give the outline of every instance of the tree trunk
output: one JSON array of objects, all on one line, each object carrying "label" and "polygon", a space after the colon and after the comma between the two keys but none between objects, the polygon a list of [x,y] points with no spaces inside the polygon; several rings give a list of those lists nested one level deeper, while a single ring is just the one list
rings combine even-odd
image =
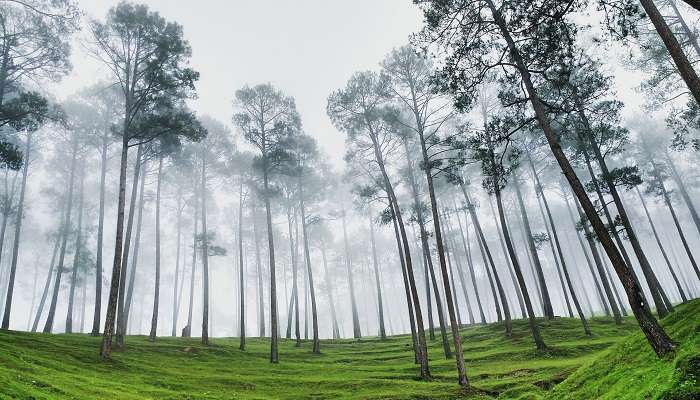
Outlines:
[{"label": "tree trunk", "polygon": [[379,335],[382,340],[386,339],[386,333],[384,323],[384,315],[381,286],[379,275],[379,269],[376,250],[375,236],[374,231],[374,226],[371,214],[369,214],[369,221],[371,245],[372,251],[374,276],[376,285],[377,296],[379,331]]},{"label": "tree trunk", "polygon": [[[694,69],[688,58],[674,34],[655,5],[653,0],[639,0],[646,14],[649,18],[663,42],[669,53],[679,73],[683,79],[696,102],[700,105],[700,79]],[[694,4],[694,8],[699,9],[697,2],[694,0],[687,0],[690,4]]]},{"label": "tree trunk", "polygon": [[[19,198],[16,213],[14,239],[12,254],[9,281],[7,285],[7,292],[5,300],[5,305],[2,323],[0,329],[7,330],[9,326],[15,278],[18,260],[19,249],[19,245],[21,237],[21,228],[24,210],[24,201],[28,172],[29,159],[32,148],[32,132],[28,132],[26,140],[24,157],[25,157],[22,170],[22,179]],[[4,231],[7,218],[5,217],[3,224],[2,240],[4,240]],[[2,97],[0,94],[0,102]],[[0,252],[2,248],[0,245]]]},{"label": "tree trunk", "polygon": [[[565,194],[564,198],[569,216],[574,227],[575,233],[580,247],[585,257],[587,265],[606,316],[610,316],[612,308],[614,318],[616,323],[620,325],[621,321],[620,314],[610,289],[609,284],[605,276],[603,267],[591,238],[589,243],[591,252],[595,252],[597,257],[594,257],[598,273],[598,276],[594,269],[589,255],[579,231],[577,228],[577,223],[570,206],[568,197]],[[600,287],[601,281],[605,290],[605,295]],[[587,224],[584,224],[586,229],[588,228]]]},{"label": "tree trunk", "polygon": [[[49,269],[43,290],[42,295],[35,316],[31,329],[32,334],[37,331],[38,327],[50,286],[51,279],[53,274],[55,265],[56,257],[58,252],[59,246],[62,240],[62,234],[61,229],[59,229],[54,246],[51,260]],[[61,227],[63,224],[63,220],[65,216],[65,211],[62,213],[60,225]]]},{"label": "tree trunk", "polygon": [[183,330],[182,335],[184,337],[191,337],[192,329],[193,304],[194,298],[196,264],[197,258],[197,242],[199,219],[199,199],[198,186],[195,182],[193,190],[194,203],[193,208],[193,223],[192,254],[192,263],[190,279],[189,302],[187,324]]},{"label": "tree trunk", "polygon": [[73,266],[71,276],[66,320],[65,331],[67,333],[72,333],[74,301],[75,299],[75,290],[78,279],[78,270],[81,252],[82,242],[82,224],[84,200],[84,190],[85,168],[84,162],[82,162],[80,175],[78,209],[78,220],[76,230],[76,239],[75,250],[73,260]]},{"label": "tree trunk", "polygon": [[357,307],[355,293],[353,276],[352,271],[352,263],[350,258],[350,254],[347,235],[346,218],[346,213],[343,207],[342,214],[343,237],[344,243],[345,257],[345,261],[347,272],[348,285],[350,294],[352,318],[353,324],[353,337],[357,339],[361,338],[361,332]]},{"label": "tree trunk", "polygon": [[525,281],[510,236],[508,227],[505,218],[500,189],[496,187],[495,194],[497,202],[497,207],[504,239],[516,276],[525,304],[528,317],[529,326],[536,346],[538,350],[545,350],[546,346],[541,336]]},{"label": "tree trunk", "polygon": [[[77,157],[78,143],[77,139],[73,139],[72,152],[72,157],[70,165],[70,171],[68,187],[66,215],[63,228],[63,232],[56,275],[54,282],[52,297],[49,308],[48,315],[43,331],[45,333],[50,333],[52,332],[58,298],[60,290],[60,286],[64,265],[68,237],[70,233],[71,225],[71,216],[73,205],[73,198],[75,174]],[[9,317],[6,311],[5,315]]]},{"label": "tree trunk", "polygon": [[[126,329],[130,320],[129,318],[132,305],[133,294],[135,287],[136,268],[138,264],[138,260],[140,252],[141,237],[144,205],[144,193],[146,164],[145,160],[141,168],[142,168],[144,172],[140,178],[139,199],[137,205],[138,218],[136,224],[136,233],[134,242],[133,257],[131,261],[131,267],[128,271],[129,275],[125,298],[125,303],[123,312],[124,316],[124,323],[122,335],[126,334]],[[143,306],[142,302],[138,303]]]},{"label": "tree trunk", "polygon": [[295,328],[296,348],[301,346],[299,309],[298,292],[299,294],[298,283],[297,252],[292,230],[292,220],[291,211],[288,207],[287,212],[288,231],[290,248],[290,257],[292,265],[293,280],[292,287],[292,294],[289,306],[287,328],[287,339],[291,338],[291,328],[294,323]]},{"label": "tree trunk", "polygon": [[[644,306],[644,302],[641,295],[641,289],[631,274],[605,227],[594,206],[586,194],[585,190],[559,143],[556,134],[549,123],[544,107],[540,101],[526,65],[511,36],[506,23],[502,16],[495,6],[492,0],[485,0],[507,44],[512,57],[522,77],[537,119],[544,133],[553,154],[584,210],[624,286],[638,322],[648,341],[659,357],[675,350],[675,346],[665,331],[654,317]],[[644,3],[651,3],[651,0],[640,0]],[[696,97],[700,100],[700,88]]]},{"label": "tree trunk", "polygon": [[[469,324],[473,325],[475,322],[470,300],[468,294],[468,285],[463,272],[463,265],[462,265],[458,255],[455,252],[455,259],[457,263],[457,270],[460,282],[466,302],[469,320]],[[466,245],[463,228],[456,201],[453,197],[453,203],[458,224],[460,235],[464,249],[464,255],[466,259],[467,253]],[[452,247],[456,249],[457,247],[456,242]]]},{"label": "tree trunk", "polygon": [[[656,242],[660,250],[666,264],[676,285],[680,295],[683,302],[687,302],[687,298],[685,293],[675,272],[669,259],[665,249],[660,239],[654,223],[649,212],[644,198],[638,188],[639,187],[635,187],[636,192],[639,198],[649,223]],[[674,217],[674,221],[677,219]]]},{"label": "tree trunk", "polygon": [[176,237],[176,258],[173,291],[173,301],[172,316],[171,337],[177,337],[177,325],[179,313],[179,308],[181,297],[181,291],[182,283],[180,280],[180,267],[181,245],[182,215],[182,187],[180,183],[178,183],[177,200],[176,208],[177,206],[176,219],[177,230]]},{"label": "tree trunk", "polygon": [[554,318],[554,314],[549,293],[541,264],[533,238],[527,213],[522,196],[520,187],[519,178],[515,177],[513,180],[522,220],[522,223],[525,230],[527,243],[532,257],[542,293],[543,306],[545,317],[550,320]]},{"label": "tree trunk", "polygon": [[201,222],[202,230],[201,234],[202,242],[201,246],[202,254],[203,303],[201,340],[203,345],[209,345],[209,267],[208,262],[209,254],[207,222],[206,205],[207,198],[206,171],[206,151],[203,145],[202,152],[201,184]]},{"label": "tree trunk", "polygon": [[[539,193],[546,212],[547,218],[551,227],[551,233],[560,261],[565,280],[571,295],[574,306],[582,323],[584,331],[587,336],[592,335],[587,321],[580,304],[573,285],[571,279],[561,246],[558,234],[549,205],[538,176],[531,158],[528,155],[528,159],[533,176],[536,189]],[[572,314],[568,301],[567,302],[567,306],[569,306],[569,313]],[[545,226],[547,226],[547,221],[545,221]]]},{"label": "tree trunk", "polygon": [[[688,209],[695,226],[700,235],[700,218],[692,200],[691,199],[684,183],[673,161],[670,156],[666,152],[666,160],[671,172],[671,175],[675,182],[679,192],[685,203]],[[697,268],[695,273],[698,273]],[[700,278],[700,274],[698,277]]]},{"label": "tree trunk", "polygon": [[329,304],[331,313],[332,323],[332,335],[333,339],[340,339],[340,334],[338,324],[333,292],[333,288],[329,271],[328,269],[325,243],[326,242],[322,241],[321,246],[321,251],[324,269],[324,276],[326,285]]},{"label": "tree trunk", "polygon": [[122,258],[121,263],[121,274],[119,280],[118,302],[117,309],[116,344],[118,349],[123,348],[123,343],[128,317],[124,312],[125,305],[126,285],[131,238],[136,207],[136,198],[140,175],[143,151],[142,145],[139,145],[135,162],[132,183],[132,187],[126,233],[124,239],[124,246],[123,251],[118,255]]},{"label": "tree trunk", "polygon": [[105,204],[107,160],[107,154],[109,138],[106,134],[103,139],[101,151],[99,201],[97,241],[95,272],[95,294],[94,307],[93,324],[91,334],[93,336],[98,336],[100,331],[101,321],[102,290],[103,268],[102,262],[103,254]]},{"label": "tree trunk", "polygon": [[[662,317],[673,311],[672,305],[667,301],[665,301],[666,295],[650,265],[628,217],[620,196],[614,183],[598,144],[592,134],[591,127],[580,101],[576,98],[578,114],[588,132],[587,137],[589,146],[593,153],[601,171],[604,180],[618,210],[618,214],[627,233],[629,241],[632,246],[641,268],[649,287],[659,316]],[[577,92],[574,92],[574,96],[577,96]]]},{"label": "tree trunk", "polygon": [[150,341],[155,341],[157,333],[159,306],[160,283],[161,267],[160,269],[161,256],[160,213],[161,188],[162,180],[163,154],[159,154],[159,160],[157,174],[156,203],[155,242],[156,240],[155,259],[155,272],[154,293],[153,308],[149,338]]},{"label": "tree trunk", "polygon": [[300,176],[299,183],[300,209],[305,260],[307,268],[306,271],[307,278],[311,303],[312,331],[313,342],[312,351],[315,354],[320,354],[320,344],[316,298],[313,276],[313,270],[311,264],[306,221],[304,197],[303,187],[303,183]]},{"label": "tree trunk", "polygon": [[496,225],[499,241],[504,258],[508,267],[509,274],[515,291],[517,296],[522,318],[526,318],[527,314],[522,295],[514,273],[512,264],[508,255],[503,238],[503,234],[499,223],[497,214],[493,207],[491,198],[489,197],[488,205],[493,216],[494,220],[494,224]]},{"label": "tree trunk", "polygon": [[239,350],[245,350],[246,340],[245,311],[245,291],[244,268],[243,232],[243,215],[244,193],[244,182],[241,176],[239,195],[239,209],[238,232],[239,269],[239,307],[240,329],[239,333],[240,339]]},{"label": "tree trunk", "polygon": [[119,191],[118,199],[116,229],[115,250],[107,308],[105,326],[101,344],[100,355],[103,360],[111,359],[112,343],[112,337],[114,332],[120,283],[122,265],[121,260],[123,241],[123,233],[125,200],[126,178],[128,155],[128,140],[126,136],[126,129],[127,123],[125,117],[120,164]]},{"label": "tree trunk", "polygon": [[253,217],[253,224],[256,264],[257,289],[258,309],[258,334],[261,338],[265,336],[265,317],[264,306],[263,283],[262,269],[260,251],[260,244],[258,232],[257,217],[257,206],[254,202],[252,209]]},{"label": "tree trunk", "polygon": [[421,361],[422,354],[419,344],[416,326],[416,320],[414,314],[414,310],[412,298],[413,288],[409,282],[402,244],[398,226],[395,216],[393,213],[393,205],[389,206],[393,216],[392,221],[397,247],[404,287],[409,318],[410,329],[412,340],[412,345],[414,353],[414,362],[418,365]]},{"label": "tree trunk", "polygon": [[278,327],[276,284],[276,274],[272,220],[270,198],[270,192],[268,180],[268,172],[266,168],[263,174],[263,178],[264,200],[266,212],[266,217],[268,244],[270,275],[270,331],[271,340],[270,363],[278,363],[278,336],[279,332]]}]

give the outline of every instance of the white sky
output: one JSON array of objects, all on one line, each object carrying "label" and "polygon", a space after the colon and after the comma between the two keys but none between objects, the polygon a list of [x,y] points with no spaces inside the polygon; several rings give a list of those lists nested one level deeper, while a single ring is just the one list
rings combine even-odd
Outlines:
[{"label": "white sky", "polygon": [[[292,1],[274,0],[138,0],[159,12],[168,20],[180,23],[193,49],[192,65],[201,75],[197,88],[199,97],[192,105],[201,114],[208,114],[230,125],[233,92],[246,84],[269,82],[296,98],[306,131],[317,138],[335,166],[342,165],[343,137],[332,125],[325,112],[327,95],[333,90],[342,87],[354,71],[378,68],[378,64],[391,49],[407,43],[409,35],[420,28],[422,19],[418,9],[410,0],[296,0]],[[75,45],[73,53],[74,71],[53,89],[60,97],[64,97],[107,76],[99,64],[88,57],[81,45]],[[102,19],[109,8],[117,4],[119,0],[79,0],[78,4],[88,15]]]}]

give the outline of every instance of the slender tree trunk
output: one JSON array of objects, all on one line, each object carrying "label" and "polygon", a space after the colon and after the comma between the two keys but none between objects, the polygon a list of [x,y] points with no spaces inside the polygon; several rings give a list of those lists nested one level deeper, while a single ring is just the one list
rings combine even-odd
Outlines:
[{"label": "slender tree trunk", "polygon": [[203,146],[202,151],[201,186],[201,224],[202,228],[201,237],[202,262],[203,296],[202,328],[201,337],[202,344],[209,345],[209,267],[208,263],[209,253],[209,240],[207,226],[206,201],[207,201],[206,168],[206,151]]},{"label": "slender tree trunk", "polygon": [[[612,307],[616,323],[621,323],[620,314],[614,299],[610,290],[609,284],[605,276],[603,268],[598,255],[595,261],[599,276],[596,273],[579,231],[577,227],[577,223],[570,206],[568,197],[565,194],[564,198],[567,210],[574,229],[580,247],[585,257],[587,265],[606,316],[610,316]],[[597,252],[593,243],[589,243],[592,250]],[[600,286],[599,279],[605,289],[605,295],[603,291]],[[585,223],[586,229],[589,228]]]},{"label": "slender tree trunk", "polygon": [[[560,259],[561,267],[577,313],[582,323],[584,331],[587,336],[592,335],[586,318],[583,312],[573,285],[571,279],[562,248],[560,243],[558,234],[548,202],[531,158],[528,156],[529,162],[535,183],[536,190],[539,191],[540,197],[544,206],[547,218],[551,227],[551,235],[553,238],[557,253]],[[568,301],[567,302],[567,306],[569,306],[569,313],[572,314]],[[545,221],[545,226],[547,226],[547,221]],[[565,292],[567,288],[563,288]]]},{"label": "slender tree trunk", "polygon": [[523,226],[525,230],[527,242],[534,264],[542,293],[542,297],[545,317],[548,319],[554,319],[554,314],[549,293],[541,264],[533,238],[527,213],[523,199],[518,179],[516,176],[513,180],[522,220]]},{"label": "slender tree trunk", "polygon": [[103,360],[111,359],[112,343],[112,339],[114,331],[116,318],[120,285],[122,264],[121,259],[123,243],[123,233],[126,185],[126,173],[128,158],[128,139],[126,135],[127,123],[125,118],[121,153],[120,166],[119,188],[117,212],[115,250],[107,308],[105,326],[101,344],[100,355]]},{"label": "slender tree trunk", "polygon": [[129,213],[125,237],[123,239],[123,252],[120,252],[121,262],[121,268],[119,282],[116,331],[116,344],[118,349],[123,348],[123,344],[128,318],[128,314],[124,314],[125,305],[126,285],[131,238],[136,207],[136,199],[140,173],[141,174],[143,149],[142,145],[139,145],[135,162],[132,183],[132,188],[129,209]]},{"label": "slender tree trunk", "polygon": [[[61,229],[59,229],[54,246],[51,260],[49,269],[43,290],[42,292],[42,296],[39,303],[31,329],[31,332],[37,332],[38,327],[50,286],[51,279],[54,271],[56,258],[58,252],[59,246],[62,240],[62,233]],[[65,217],[65,209],[62,213],[60,225],[61,227],[63,224],[63,220]]]},{"label": "slender tree trunk", "polygon": [[[639,198],[649,223],[656,242],[660,250],[666,264],[676,285],[680,295],[683,302],[687,302],[687,298],[685,293],[675,272],[669,259],[665,249],[660,239],[654,223],[649,212],[644,198],[638,188],[639,187],[635,187],[636,192]],[[674,215],[675,218],[675,212]]]},{"label": "slender tree trunk", "polygon": [[[544,107],[540,101],[526,65],[508,29],[506,22],[491,0],[485,0],[508,46],[509,51],[523,79],[524,84],[537,119],[544,133],[553,154],[584,210],[624,286],[638,322],[648,341],[659,357],[675,350],[675,346],[665,331],[654,317],[644,306],[644,301],[641,295],[641,289],[630,272],[606,229],[593,204],[587,196],[584,188],[559,143],[556,134],[549,123]],[[645,4],[654,4],[649,0],[640,0]],[[700,99],[700,87],[697,91],[696,99]],[[651,18],[656,20],[660,17],[657,10],[657,15]]]},{"label": "slender tree trunk", "polygon": [[78,210],[78,220],[76,230],[76,239],[75,250],[73,258],[73,264],[70,285],[65,330],[66,333],[72,333],[74,301],[75,299],[75,289],[78,282],[79,265],[80,261],[82,246],[82,226],[84,199],[84,185],[85,173],[84,162],[81,162],[81,167],[79,189]]},{"label": "slender tree trunk", "polygon": [[245,307],[245,291],[244,268],[243,232],[243,215],[244,193],[244,182],[241,176],[239,195],[239,211],[238,230],[239,274],[239,307],[240,329],[239,333],[240,339],[239,349],[243,351],[246,345]]},{"label": "slender tree trunk", "polygon": [[156,245],[155,254],[155,273],[154,292],[153,309],[151,323],[151,328],[149,336],[149,341],[155,341],[157,333],[159,306],[160,283],[161,267],[160,269],[161,255],[160,218],[160,208],[161,192],[162,178],[163,154],[159,155],[159,160],[157,174],[156,203],[155,244]]},{"label": "slender tree trunk", "polygon": [[410,329],[412,340],[412,345],[414,353],[414,362],[418,365],[421,361],[419,357],[422,357],[419,345],[412,297],[413,288],[409,282],[401,239],[397,222],[394,214],[393,213],[393,205],[390,204],[390,208],[392,212],[392,225],[393,225],[400,265],[404,286],[409,318]]},{"label": "slender tree trunk", "polygon": [[546,346],[541,336],[525,281],[510,236],[508,227],[505,218],[500,189],[496,188],[495,193],[500,223],[506,245],[517,280],[521,290],[527,311],[529,326],[536,346],[538,350],[545,350]]},{"label": "slender tree trunk", "polygon": [[347,234],[346,219],[346,213],[344,208],[342,211],[342,219],[343,233],[345,257],[345,261],[347,272],[348,285],[350,294],[352,318],[353,324],[353,337],[357,339],[361,338],[361,332],[357,307],[355,293],[354,283],[352,271],[352,262],[350,256]]},{"label": "slender tree trunk", "polygon": [[405,263],[405,270],[406,276],[410,290],[413,309],[415,317],[416,349],[417,361],[420,366],[420,376],[424,379],[431,379],[431,375],[429,369],[429,358],[427,348],[423,323],[423,318],[419,300],[418,292],[413,271],[412,263],[408,241],[400,209],[385,171],[383,171],[384,180],[395,225],[395,230],[397,234],[397,240],[403,250],[401,258]]},{"label": "slender tree trunk", "polygon": [[[460,282],[466,302],[468,314],[469,322],[472,326],[475,322],[470,300],[468,294],[468,285],[463,272],[463,265],[462,265],[458,255],[455,252],[455,259],[457,263],[457,270]],[[455,209],[460,235],[464,249],[465,255],[464,253],[465,258],[467,257],[466,240],[465,242],[464,232],[456,201],[453,197],[453,204]],[[457,248],[457,244],[453,244],[453,248]]]},{"label": "slender tree trunk", "polygon": [[369,221],[371,245],[372,251],[374,276],[376,285],[377,296],[379,331],[379,335],[382,340],[386,339],[386,333],[384,323],[384,313],[382,295],[380,280],[379,275],[379,269],[376,250],[375,236],[374,231],[374,226],[372,218],[370,213],[369,217]]},{"label": "slender tree trunk", "polygon": [[494,219],[494,224],[496,225],[499,241],[504,258],[508,267],[509,274],[515,291],[517,296],[522,318],[526,318],[527,314],[523,300],[522,294],[521,292],[514,273],[512,264],[508,255],[503,238],[503,234],[499,223],[497,214],[493,207],[491,198],[489,198],[488,204],[492,215]]},{"label": "slender tree trunk", "polygon": [[471,244],[469,238],[469,228],[467,227],[465,231],[467,237],[463,236],[463,244],[466,255],[470,275],[476,299],[480,317],[481,324],[486,324],[486,318],[483,309],[479,293],[473,262],[473,259],[471,251]]},{"label": "slender tree trunk", "polygon": [[[56,276],[54,282],[52,297],[46,322],[43,331],[45,333],[50,333],[52,332],[58,298],[60,290],[60,286],[64,265],[68,236],[70,235],[71,223],[71,216],[73,205],[74,183],[77,158],[78,142],[75,138],[72,147],[72,157],[70,165],[70,171],[68,187],[66,216],[64,222],[62,240],[60,250]],[[6,312],[6,316],[9,318],[9,314]]]},{"label": "slender tree trunk", "polygon": [[291,211],[288,207],[287,212],[288,231],[290,248],[290,257],[292,265],[293,280],[292,287],[292,294],[289,306],[287,328],[287,339],[291,338],[291,329],[293,324],[295,325],[295,329],[296,347],[301,347],[300,326],[299,319],[298,282],[297,254],[295,242],[292,230],[292,220]]},{"label": "slender tree trunk", "polygon": [[[700,218],[692,200],[691,199],[681,176],[678,171],[670,155],[666,154],[667,163],[671,172],[671,176],[676,184],[677,188],[687,207],[696,228],[700,235]],[[695,272],[698,273],[697,267]],[[698,277],[700,278],[700,274]]]},{"label": "slender tree trunk", "polygon": [[[270,274],[270,324],[271,340],[270,363],[278,363],[278,337],[279,333],[278,326],[277,303],[276,284],[276,272],[273,234],[269,184],[267,166],[263,173],[263,179],[264,199],[266,214],[267,231]],[[266,153],[263,157],[267,157]]]},{"label": "slender tree trunk", "polygon": [[177,195],[176,230],[176,258],[173,291],[173,298],[172,319],[171,334],[172,338],[177,336],[177,325],[179,313],[179,308],[181,297],[181,290],[182,284],[180,280],[180,266],[181,246],[182,214],[182,186],[178,183]]},{"label": "slender tree trunk", "polygon": [[263,285],[262,266],[260,252],[260,244],[258,232],[257,217],[257,205],[254,204],[252,208],[253,218],[253,225],[255,248],[256,265],[257,287],[258,311],[258,334],[261,338],[265,336],[265,319],[264,304]]},{"label": "slender tree trunk", "polygon": [[331,313],[332,323],[332,335],[333,339],[340,339],[340,334],[338,324],[333,292],[333,287],[327,263],[326,248],[325,249],[326,244],[323,240],[321,243],[321,251],[324,269],[324,274],[327,291],[328,299]]},{"label": "slender tree trunk", "polygon": [[28,314],[27,326],[26,330],[29,331],[31,327],[31,318],[34,308],[36,300],[36,292],[38,280],[38,262],[35,262],[34,269],[32,288],[32,294],[30,306]]},{"label": "slender tree trunk", "polygon": [[694,69],[683,49],[672,31],[655,5],[653,0],[639,0],[646,14],[658,33],[669,53],[678,71],[688,88],[696,102],[700,105],[700,79]]},{"label": "slender tree trunk", "polygon": [[198,186],[195,181],[193,192],[194,201],[193,210],[193,222],[192,253],[192,264],[190,278],[189,300],[187,324],[183,330],[182,335],[184,337],[191,337],[192,331],[193,302],[194,298],[196,263],[197,259],[197,242],[199,219],[199,199]]},{"label": "slender tree trunk", "polygon": [[672,203],[670,196],[666,189],[661,177],[656,166],[653,162],[653,173],[659,185],[662,197],[671,215],[680,238],[689,260],[698,278],[700,279],[700,270],[694,257],[681,226]]},{"label": "slender tree trunk", "polygon": [[[666,295],[650,265],[627,215],[627,213],[612,178],[598,144],[591,133],[591,128],[586,115],[581,104],[577,99],[578,114],[582,121],[588,132],[587,137],[589,146],[601,170],[603,178],[612,197],[618,211],[618,214],[627,234],[629,241],[632,246],[648,285],[658,314],[662,317],[673,311],[672,305],[664,299]],[[577,96],[576,91],[573,95]]]},{"label": "slender tree trunk", "polygon": [[300,176],[299,181],[300,209],[304,250],[305,259],[307,268],[306,273],[308,280],[309,293],[311,302],[312,330],[313,344],[312,352],[315,354],[320,354],[320,342],[319,333],[318,318],[316,298],[313,275],[313,271],[310,258],[310,254],[306,221],[303,185],[302,180]]},{"label": "slender tree trunk", "polygon": [[106,180],[107,162],[107,154],[109,138],[106,134],[103,138],[101,152],[99,202],[97,240],[97,244],[95,260],[95,296],[94,305],[93,324],[91,334],[93,336],[99,336],[101,323],[102,290],[103,268],[103,251],[104,229],[105,205]]},{"label": "slender tree trunk", "polygon": [[[7,330],[9,326],[15,278],[18,260],[19,249],[19,245],[21,238],[21,228],[24,210],[24,201],[28,172],[28,166],[30,162],[30,156],[32,148],[32,141],[33,133],[28,131],[26,140],[24,156],[24,161],[22,169],[22,179],[19,198],[16,213],[14,239],[10,269],[9,282],[8,280],[3,319],[0,329]],[[3,225],[2,240],[4,240],[4,231],[7,218],[4,218]],[[2,246],[0,246],[0,253],[2,250]],[[0,102],[3,96],[0,95]],[[55,303],[53,309],[55,310]]]},{"label": "slender tree trunk", "polygon": [[450,285],[453,293],[458,323],[459,327],[463,326],[461,314],[461,310],[459,306],[458,295],[456,288],[454,277],[454,271],[452,257],[453,254],[457,259],[457,255],[453,253],[456,248],[454,245],[454,241],[451,236],[452,231],[449,227],[448,217],[443,210],[443,221],[444,223],[442,227],[443,231],[443,238],[445,238],[445,248],[448,267],[450,280]]},{"label": "slender tree trunk", "polygon": [[[137,205],[137,209],[138,215],[136,225],[136,233],[134,243],[133,256],[131,262],[131,267],[128,271],[129,273],[128,284],[126,290],[125,303],[123,311],[124,317],[123,335],[126,333],[126,328],[130,320],[129,317],[133,302],[133,295],[135,288],[136,267],[138,266],[138,262],[140,251],[141,238],[144,203],[144,193],[146,164],[145,161],[142,167],[145,173],[141,174],[139,186],[139,197]],[[142,302],[138,303],[142,306]]]}]

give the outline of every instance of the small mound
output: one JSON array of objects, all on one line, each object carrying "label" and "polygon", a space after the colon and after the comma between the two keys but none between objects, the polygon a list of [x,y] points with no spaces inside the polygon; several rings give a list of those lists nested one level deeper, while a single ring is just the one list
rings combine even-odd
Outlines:
[{"label": "small mound", "polygon": [[700,301],[696,300],[677,307],[673,314],[662,320],[662,324],[674,341],[678,342],[678,348],[673,355],[665,359],[658,359],[648,344],[640,331],[604,352],[593,361],[579,369],[548,393],[547,399],[567,400],[590,399],[650,399],[683,400],[700,399]]}]

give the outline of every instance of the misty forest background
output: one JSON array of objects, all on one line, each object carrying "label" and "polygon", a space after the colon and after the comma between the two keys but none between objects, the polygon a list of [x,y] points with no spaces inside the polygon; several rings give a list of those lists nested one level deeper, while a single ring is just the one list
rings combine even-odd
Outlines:
[{"label": "misty forest background", "polygon": [[[230,88],[230,117],[222,121],[192,109],[200,74],[190,64],[193,51],[181,26],[144,5],[122,1],[105,15],[87,15],[71,0],[0,0],[0,310],[2,329],[50,333],[84,333],[103,337],[94,354],[106,360],[117,350],[129,351],[130,335],[201,337],[203,344],[234,336],[243,351],[248,337],[269,337],[269,361],[285,363],[285,353],[278,348],[280,338],[290,339],[314,353],[323,353],[329,339],[410,334],[417,375],[431,377],[431,358],[451,358],[460,386],[470,385],[459,328],[496,322],[503,337],[511,338],[514,320],[526,320],[530,346],[546,352],[541,325],[558,317],[576,318],[584,335],[596,335],[591,318],[605,318],[617,324],[633,317],[654,353],[664,358],[682,346],[656,321],[700,295],[700,218],[697,211],[700,182],[700,81],[694,68],[700,56],[697,2],[669,0],[505,0],[415,1],[424,19],[423,28],[376,62],[376,68],[351,74],[343,86],[327,88],[326,115],[336,129],[322,132],[307,131],[292,93],[264,81]],[[57,96],[50,88],[71,72],[75,53],[100,65],[99,74],[81,77],[82,88],[67,96]],[[318,139],[332,134],[345,140],[342,162],[334,162]],[[633,80],[638,104],[626,107],[617,92],[617,79]],[[428,356],[429,343],[440,343]]]}]

